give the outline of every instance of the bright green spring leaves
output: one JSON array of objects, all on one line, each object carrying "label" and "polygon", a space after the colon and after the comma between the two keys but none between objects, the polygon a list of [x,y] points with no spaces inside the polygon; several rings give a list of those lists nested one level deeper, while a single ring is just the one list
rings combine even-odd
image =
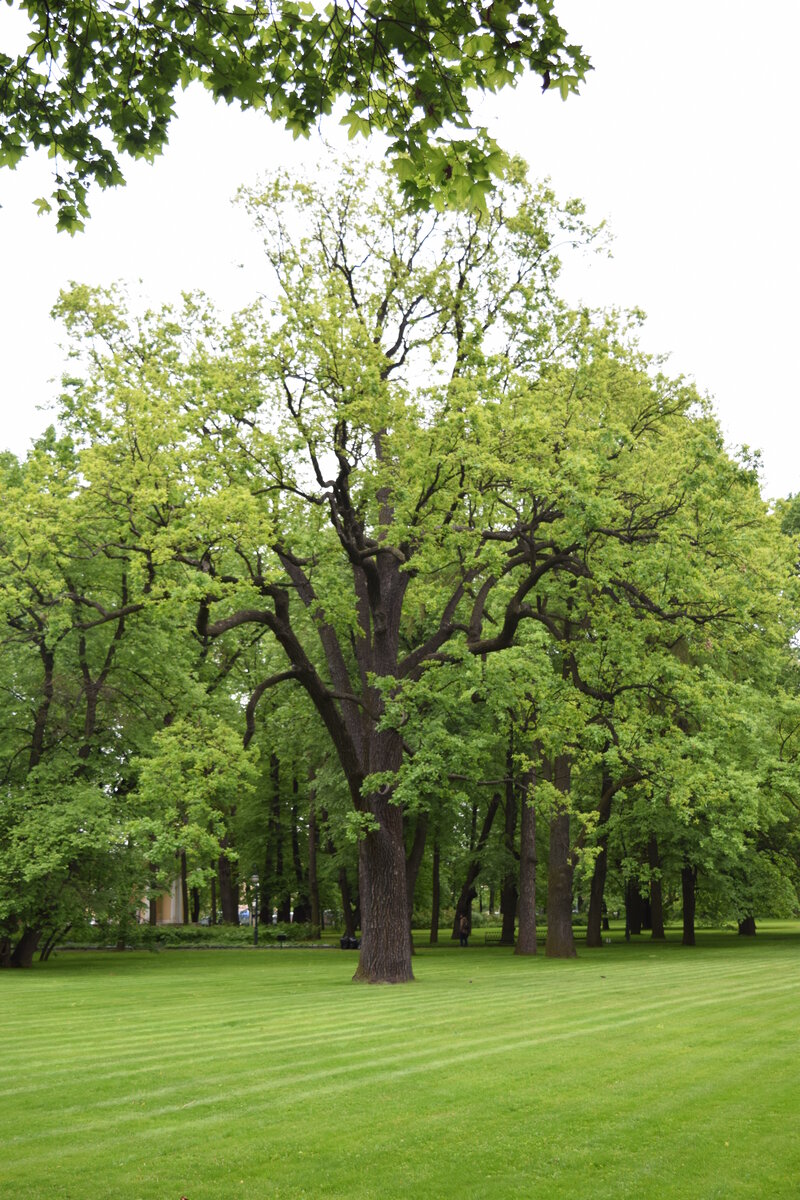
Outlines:
[{"label": "bright green spring leaves", "polygon": [[[320,777],[342,768],[358,808],[364,789],[386,787],[406,811],[427,811],[452,829],[481,781],[504,776],[512,724],[517,768],[525,772],[538,754],[571,756],[577,849],[589,863],[604,779],[616,787],[612,836],[639,847],[657,834],[663,858],[729,873],[752,854],[757,833],[783,825],[795,794],[783,795],[795,749],[774,731],[791,727],[788,642],[796,626],[795,549],[762,503],[753,471],[727,454],[712,414],[685,383],[669,379],[637,348],[635,320],[567,308],[557,296],[558,246],[596,239],[576,203],[560,205],[548,189],[528,186],[519,167],[482,212],[410,213],[388,176],[345,166],[312,182],[277,178],[247,201],[265,239],[268,297],[223,326],[202,297],[186,296],[180,309],[130,316],[122,293],[74,289],[59,305],[75,346],[74,375],[65,384],[61,413],[70,441],[47,440],[22,471],[10,462],[3,530],[5,620],[20,635],[8,667],[50,723],[58,692],[47,701],[47,649],[55,644],[82,705],[96,688],[104,719],[82,734],[73,715],[68,744],[48,722],[46,744],[54,762],[62,745],[74,756],[63,778],[132,796],[124,819],[157,817],[160,773],[170,780],[160,828],[147,827],[153,860],[184,847],[206,871],[237,793],[251,790],[251,767],[234,743],[257,719],[253,697],[267,679],[281,686],[281,740],[311,746]],[[141,695],[130,686],[137,658],[148,665]],[[9,738],[9,758],[22,764],[26,737]],[[372,752],[384,739],[399,749],[387,762]],[[305,737],[312,708],[320,719],[316,738]],[[292,709],[292,688],[306,690],[303,704]],[[555,797],[542,788],[541,813]],[[120,696],[141,708],[123,712]]]}]

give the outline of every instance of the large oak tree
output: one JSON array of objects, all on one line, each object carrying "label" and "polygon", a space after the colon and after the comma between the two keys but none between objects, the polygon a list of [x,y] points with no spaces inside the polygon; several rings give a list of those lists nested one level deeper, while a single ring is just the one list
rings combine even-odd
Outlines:
[{"label": "large oak tree", "polygon": [[[724,605],[702,572],[714,546],[691,543],[692,511],[711,494],[707,465],[717,453],[717,434],[690,389],[653,371],[618,320],[565,310],[555,295],[558,242],[591,239],[576,204],[559,207],[550,193],[518,181],[502,189],[481,214],[410,215],[391,183],[344,166],[334,185],[280,179],[251,201],[274,276],[271,303],[255,306],[221,330],[199,300],[188,300],[184,311],[129,324],[116,298],[76,291],[61,307],[88,354],[88,379],[76,381],[65,411],[75,436],[84,441],[86,477],[103,480],[104,502],[124,510],[138,532],[140,551],[182,568],[171,593],[196,606],[196,631],[202,640],[226,642],[249,630],[269,633],[284,653],[284,667],[252,682],[248,714],[271,686],[301,685],[323,723],[349,786],[359,841],[363,942],[357,977],[379,982],[411,979],[402,798],[396,791],[414,742],[412,697],[430,673],[510,650],[524,625],[535,624],[558,651],[565,680],[579,680],[582,621],[594,597],[652,621],[711,621]],[[563,776],[561,821],[569,821],[568,781]]]}]

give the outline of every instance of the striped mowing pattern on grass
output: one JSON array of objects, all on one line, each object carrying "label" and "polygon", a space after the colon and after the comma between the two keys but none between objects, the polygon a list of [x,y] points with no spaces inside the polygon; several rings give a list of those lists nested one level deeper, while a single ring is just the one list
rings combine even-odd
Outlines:
[{"label": "striped mowing pattern on grass", "polygon": [[523,959],[485,949],[423,951],[415,960],[416,985],[375,989],[350,983],[356,955],[336,952],[64,955],[31,972],[5,973],[0,979],[3,1049],[0,1071],[0,1197],[16,1200],[180,1200],[279,1197],[682,1197],[799,1196],[800,1192],[800,1071],[797,1064],[800,938],[795,931],[750,942],[719,936],[696,948],[619,943],[566,962]]}]

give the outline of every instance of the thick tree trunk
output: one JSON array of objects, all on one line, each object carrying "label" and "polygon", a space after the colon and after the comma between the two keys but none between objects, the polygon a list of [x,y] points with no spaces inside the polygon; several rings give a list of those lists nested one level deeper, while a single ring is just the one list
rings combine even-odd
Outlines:
[{"label": "thick tree trunk", "polygon": [[756,936],[756,925],[754,916],[750,915],[742,919],[738,924],[738,934],[741,936]]},{"label": "thick tree trunk", "polygon": [[590,892],[590,898],[587,921],[586,946],[592,948],[596,948],[602,946],[602,916],[604,901],[604,891],[607,873],[607,856],[608,834],[601,836],[598,840],[599,851],[595,860]]},{"label": "thick tree trunk", "polygon": [[654,834],[650,839],[648,845],[648,860],[651,872],[650,883],[651,937],[655,940],[665,940],[665,933],[663,911],[663,892],[661,878],[661,862],[657,839]]},{"label": "thick tree trunk", "polygon": [[[550,826],[546,955],[550,957],[576,957],[576,952],[572,923],[572,891],[574,866],[571,855],[570,828],[570,816],[566,801],[559,804],[552,817]],[[567,755],[560,755],[555,760],[553,767],[553,782],[558,791],[565,795],[570,791],[570,761]]]},{"label": "thick tree trunk", "polygon": [[515,955],[537,955],[536,898],[536,818],[534,804],[534,776],[532,772],[525,780],[521,801],[520,831],[519,886],[519,925]]},{"label": "thick tree trunk", "polygon": [[212,925],[216,925],[218,920],[217,905],[217,883],[216,876],[212,876],[210,885],[211,891],[211,913],[210,920]]},{"label": "thick tree trunk", "polygon": [[431,919],[430,936],[429,940],[431,945],[438,943],[438,939],[441,899],[440,898],[440,847],[438,838],[434,841],[433,852],[432,877],[432,896]]},{"label": "thick tree trunk", "polygon": [[9,966],[17,968],[28,968],[32,966],[35,953],[41,937],[41,930],[26,927],[10,955]]},{"label": "thick tree trunk", "polygon": [[148,903],[148,922],[150,926],[157,926],[157,901],[154,899],[150,899]]},{"label": "thick tree trunk", "polygon": [[413,980],[408,922],[408,905],[406,889],[402,812],[399,806],[392,805],[386,797],[373,793],[370,799],[370,810],[379,822],[379,828],[368,832],[359,844],[359,886],[362,920],[362,934],[359,961],[353,980],[373,983],[399,983]]},{"label": "thick tree trunk", "polygon": [[682,944],[686,946],[695,946],[695,922],[697,869],[686,864],[681,871],[683,911],[683,929]]}]

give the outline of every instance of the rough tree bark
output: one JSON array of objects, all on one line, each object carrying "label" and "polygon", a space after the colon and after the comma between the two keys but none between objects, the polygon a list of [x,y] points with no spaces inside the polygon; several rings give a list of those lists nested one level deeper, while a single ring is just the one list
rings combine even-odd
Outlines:
[{"label": "rough tree bark", "polygon": [[[413,979],[408,926],[404,847],[401,809],[386,800],[373,796],[370,808],[379,822],[379,827],[367,833],[359,845],[359,887],[362,917],[362,936],[359,963],[353,978],[357,981],[391,983],[407,982]],[[398,903],[398,891],[403,903]]]}]

